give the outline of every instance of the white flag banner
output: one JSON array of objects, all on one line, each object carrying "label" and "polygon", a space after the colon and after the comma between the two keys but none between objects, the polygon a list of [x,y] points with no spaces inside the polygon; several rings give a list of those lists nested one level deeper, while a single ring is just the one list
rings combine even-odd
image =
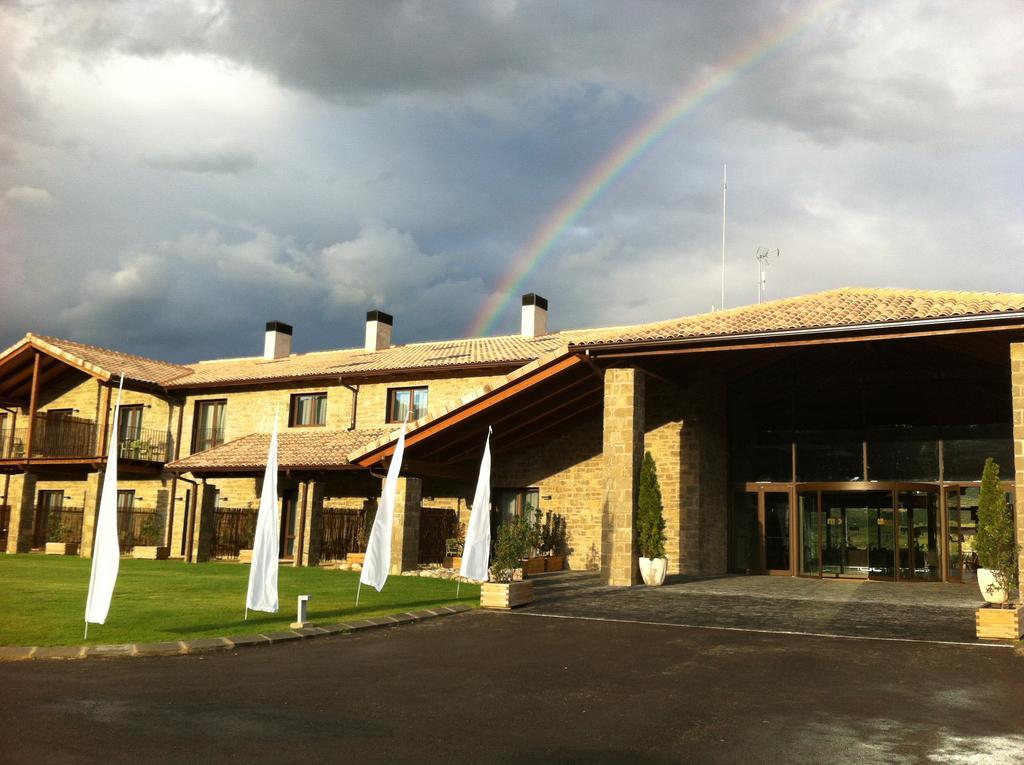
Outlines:
[{"label": "white flag banner", "polygon": [[277,613],[279,605],[278,599],[279,523],[277,508],[278,502],[278,434],[277,417],[276,413],[270,442],[255,532],[246,604],[246,609]]},{"label": "white flag banner", "polygon": [[123,380],[122,374],[112,420],[106,466],[94,532],[91,573],[85,613],[86,635],[89,623],[104,624],[108,613],[119,569],[120,554],[117,530],[117,496],[119,409]]},{"label": "white flag banner", "polygon": [[397,484],[404,455],[406,423],[403,423],[401,431],[383,487],[376,515],[368,541],[364,562],[360,576],[360,584],[364,583],[375,588],[380,593],[388,577],[390,565],[392,532]]},{"label": "white flag banner", "polygon": [[489,428],[479,473],[478,481],[467,528],[459,576],[469,579],[486,581],[488,577],[488,568],[490,549],[490,487],[491,457],[489,447],[491,429]]}]

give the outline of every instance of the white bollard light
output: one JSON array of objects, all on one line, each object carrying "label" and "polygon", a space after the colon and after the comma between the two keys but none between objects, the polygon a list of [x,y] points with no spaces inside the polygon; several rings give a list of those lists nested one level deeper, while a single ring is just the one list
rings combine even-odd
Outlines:
[{"label": "white bollard light", "polygon": [[312,625],[308,620],[308,602],[311,596],[307,594],[298,596],[297,603],[297,621],[289,625],[293,629],[305,628]]}]

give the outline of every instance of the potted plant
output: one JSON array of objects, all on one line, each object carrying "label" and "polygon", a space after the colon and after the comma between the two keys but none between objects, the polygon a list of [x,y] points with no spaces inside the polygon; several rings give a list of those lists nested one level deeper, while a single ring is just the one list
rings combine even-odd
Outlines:
[{"label": "potted plant", "polygon": [[540,534],[541,539],[540,548],[545,555],[546,572],[557,572],[563,570],[565,562],[564,550],[566,545],[565,522],[561,515],[548,512]]},{"label": "potted plant", "polygon": [[525,507],[522,520],[529,530],[527,547],[522,564],[523,572],[525,576],[543,573],[547,570],[546,558],[542,539],[543,527],[541,521],[542,514],[540,508],[535,508],[528,502]]},{"label": "potted plant", "polygon": [[522,578],[520,567],[530,548],[533,531],[525,517],[515,517],[498,527],[497,542],[490,569],[490,580],[481,585],[481,607],[507,610],[533,601],[533,581]]},{"label": "potted plant", "polygon": [[459,569],[461,565],[461,557],[464,549],[466,528],[464,523],[459,522],[455,528],[456,535],[445,540],[445,552],[444,567],[451,569]]},{"label": "potted plant", "polygon": [[77,554],[78,545],[76,539],[75,529],[69,524],[63,523],[60,513],[51,513],[47,520],[47,541],[45,547],[45,555],[73,555]]},{"label": "potted plant", "polygon": [[1014,537],[1013,513],[1007,506],[999,478],[999,466],[989,457],[985,463],[980,489],[977,530],[973,543],[979,566],[977,573],[979,587],[987,604],[976,613],[976,630],[979,638],[1011,639],[1016,640],[1022,636],[1022,616],[1024,604],[1010,604],[1010,593],[1018,587],[1019,578],[1017,548]]},{"label": "potted plant", "polygon": [[252,560],[255,531],[258,517],[256,512],[249,510],[244,517],[244,534],[248,547],[240,548],[238,558],[239,562],[243,564],[251,564]]},{"label": "potted plant", "polygon": [[645,584],[655,586],[663,584],[667,567],[667,559],[665,555],[665,524],[660,488],[656,471],[656,463],[648,450],[644,456],[641,471],[636,526],[640,573]]},{"label": "potted plant", "polygon": [[132,546],[132,558],[137,559],[150,559],[160,560],[169,558],[169,547],[157,545],[161,532],[161,525],[155,512],[148,515],[139,530],[139,540],[141,544]]}]

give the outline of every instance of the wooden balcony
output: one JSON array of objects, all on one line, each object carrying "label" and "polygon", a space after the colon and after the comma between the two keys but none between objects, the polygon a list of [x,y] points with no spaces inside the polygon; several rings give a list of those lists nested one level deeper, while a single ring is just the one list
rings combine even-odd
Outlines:
[{"label": "wooden balcony", "polygon": [[[27,425],[0,431],[0,460],[25,462],[38,460],[55,461],[102,460],[106,455],[106,447],[101,443],[103,426],[92,420],[74,417],[55,418],[40,414],[35,417],[31,435]],[[145,428],[128,428],[121,436],[118,452],[120,460],[166,464],[173,454],[173,440],[169,431]]]}]

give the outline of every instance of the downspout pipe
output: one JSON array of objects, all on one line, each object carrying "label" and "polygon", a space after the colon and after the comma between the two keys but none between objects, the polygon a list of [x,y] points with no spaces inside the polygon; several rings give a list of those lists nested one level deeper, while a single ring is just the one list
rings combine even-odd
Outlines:
[{"label": "downspout pipe", "polygon": [[339,385],[349,390],[352,394],[352,402],[350,420],[348,430],[356,430],[357,408],[359,389],[358,385],[350,385],[344,382],[344,378],[339,378],[338,381]]}]

